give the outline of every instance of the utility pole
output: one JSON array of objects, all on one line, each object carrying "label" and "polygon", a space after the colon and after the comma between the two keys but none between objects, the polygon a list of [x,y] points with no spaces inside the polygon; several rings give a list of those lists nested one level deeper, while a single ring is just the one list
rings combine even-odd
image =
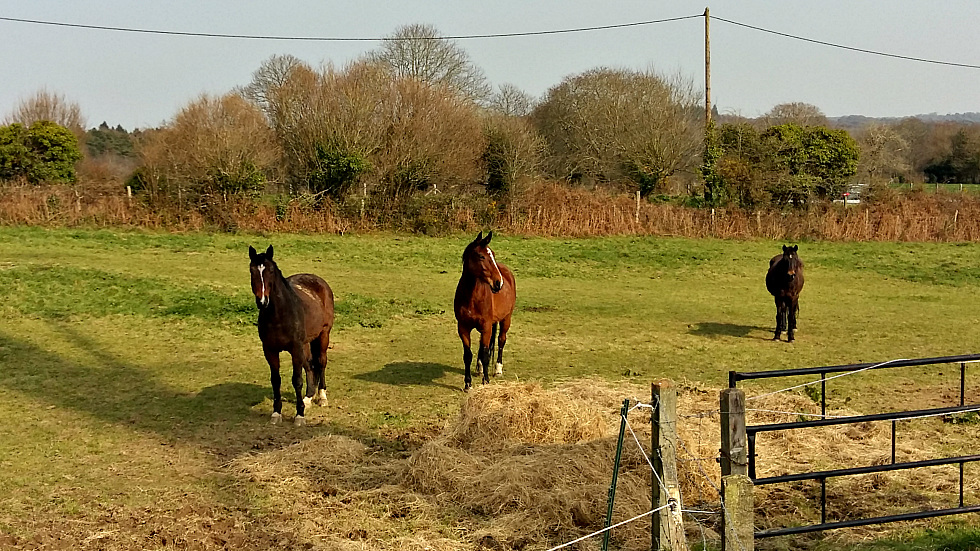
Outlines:
[{"label": "utility pole", "polygon": [[709,25],[710,19],[708,6],[706,7],[703,14],[705,19],[705,46],[704,50],[705,54],[705,119],[706,137],[711,121],[711,113],[712,109],[711,102],[710,60],[710,42]]}]

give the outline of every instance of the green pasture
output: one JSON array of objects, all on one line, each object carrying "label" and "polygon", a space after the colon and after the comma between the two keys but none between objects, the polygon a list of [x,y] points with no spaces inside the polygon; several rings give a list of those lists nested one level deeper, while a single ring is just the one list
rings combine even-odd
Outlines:
[{"label": "green pasture", "polygon": [[[463,247],[473,235],[439,238],[397,235],[341,236],[173,234],[95,230],[0,228],[0,427],[0,549],[8,538],[42,538],[87,522],[96,527],[104,515],[151,511],[153,516],[188,522],[182,507],[225,510],[224,516],[254,528],[255,541],[280,541],[263,519],[281,512],[267,510],[264,495],[223,468],[231,459],[326,433],[342,433],[374,444],[384,453],[399,453],[438,431],[463,401],[461,352],[451,306]],[[590,376],[643,383],[666,377],[721,388],[729,371],[801,367],[980,352],[980,244],[799,243],[806,274],[796,343],[770,341],[776,311],[764,285],[765,269],[781,243],[662,238],[536,239],[499,235],[491,242],[498,260],[510,266],[517,278],[518,305],[505,354],[504,380],[549,381]],[[337,296],[337,317],[327,369],[328,407],[308,411],[309,427],[269,426],[272,390],[254,324],[257,315],[248,286],[248,245],[263,249],[271,243],[284,273],[313,272],[327,279]],[[871,412],[907,402],[935,405],[946,388],[958,388],[958,369],[884,372],[831,387],[831,398]],[[968,389],[975,401],[980,391],[980,368],[971,368]],[[748,384],[748,395],[799,381]],[[294,399],[284,367],[284,398]]]}]

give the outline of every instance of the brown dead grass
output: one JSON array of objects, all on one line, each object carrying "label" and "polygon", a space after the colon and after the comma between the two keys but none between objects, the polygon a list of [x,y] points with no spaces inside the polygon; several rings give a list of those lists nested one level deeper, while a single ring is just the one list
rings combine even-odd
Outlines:
[{"label": "brown dead grass", "polygon": [[[537,549],[553,546],[600,529],[604,519],[621,403],[627,397],[648,402],[649,387],[579,379],[544,388],[538,384],[508,383],[481,386],[467,397],[457,418],[447,425],[441,435],[425,442],[409,456],[394,456],[343,436],[318,437],[286,448],[235,459],[230,467],[237,477],[267,489],[273,503],[296,513],[284,521],[325,549]],[[759,439],[759,476],[890,461],[890,432],[887,424],[866,424],[809,431],[794,431]],[[829,514],[833,520],[877,515],[892,511],[947,506],[956,494],[955,468],[897,472],[839,479],[828,485]],[[679,473],[685,507],[718,511],[719,467],[717,461],[718,391],[690,384],[679,385]],[[756,513],[760,527],[812,521],[819,512],[819,488],[814,483],[758,487]],[[635,441],[627,433],[620,472],[614,518],[617,522],[650,510],[650,470]],[[972,431],[933,420],[905,424],[900,435],[899,461],[947,456],[949,443]],[[804,413],[818,413],[818,406],[803,395],[786,393],[748,402],[751,409]],[[649,545],[649,521],[644,519],[616,529],[612,538],[621,549],[646,549]],[[650,445],[650,409],[640,408],[630,411],[630,424],[648,454]],[[718,528],[717,514],[688,522],[689,537],[713,539]],[[888,526],[836,532],[833,537],[845,539],[887,533]],[[752,411],[751,424],[789,420],[787,414]],[[966,489],[968,500],[980,497],[980,488],[975,478]],[[598,537],[579,544],[579,549],[598,549]],[[943,443],[942,453],[930,442]],[[831,413],[842,415],[856,412],[840,410]]]},{"label": "brown dead grass", "polygon": [[392,230],[437,233],[475,230],[489,226],[514,235],[582,237],[616,235],[648,235],[786,240],[813,239],[842,241],[980,241],[980,198],[964,193],[910,193],[880,204],[855,206],[817,205],[806,211],[750,211],[734,208],[695,208],[641,201],[638,208],[634,195],[603,190],[588,190],[551,182],[526,183],[507,201],[501,204],[474,195],[450,200],[443,196],[434,196],[402,211],[390,205],[362,216],[340,206],[314,206],[297,198],[278,208],[244,199],[220,201],[199,209],[186,205],[149,205],[142,200],[127,197],[121,184],[115,191],[104,180],[92,177],[74,187],[13,185],[0,188],[0,224],[14,225],[143,227],[181,231],[219,228],[225,231],[342,233],[356,231]]}]

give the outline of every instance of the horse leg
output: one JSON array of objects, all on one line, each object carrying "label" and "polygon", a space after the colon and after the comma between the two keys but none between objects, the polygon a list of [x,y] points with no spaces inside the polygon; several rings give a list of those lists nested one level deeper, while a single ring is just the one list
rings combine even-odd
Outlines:
[{"label": "horse leg", "polygon": [[490,360],[490,350],[493,345],[492,340],[493,336],[492,327],[484,327],[480,334],[480,344],[478,354],[478,365],[482,367],[482,380],[483,384],[489,384]]},{"label": "horse leg", "polygon": [[774,336],[772,340],[779,340],[781,333],[783,329],[783,320],[784,306],[782,302],[778,296],[775,300],[776,310],[777,308],[776,317],[776,326]]},{"label": "horse leg", "polygon": [[311,342],[311,352],[313,360],[313,367],[316,393],[313,399],[313,403],[319,406],[326,406],[327,402],[325,387],[325,368],[327,360],[327,350],[329,343],[329,336],[328,329],[325,329],[318,337]]},{"label": "horse leg", "polygon": [[299,426],[306,424],[304,414],[306,405],[303,394],[303,390],[304,374],[309,373],[309,367],[308,356],[309,350],[307,346],[298,346],[291,352],[293,368],[292,381],[296,396],[296,416],[294,420],[294,425]]},{"label": "horse leg", "polygon": [[511,322],[511,316],[508,316],[500,322],[498,339],[498,347],[497,360],[495,368],[495,376],[499,376],[503,374],[503,353],[506,342],[507,335]]},{"label": "horse leg", "polygon": [[463,348],[463,360],[465,368],[464,375],[464,392],[468,391],[472,386],[471,369],[472,356],[471,347],[471,329],[465,327],[461,324],[458,324],[458,332]]},{"label": "horse leg", "polygon": [[788,327],[787,336],[789,342],[793,342],[795,338],[795,332],[797,325],[797,316],[799,308],[798,301],[798,296],[793,296],[790,301],[790,303],[787,308],[788,314]]},{"label": "horse leg", "polygon": [[266,347],[263,347],[265,357],[270,367],[271,377],[271,384],[273,389],[274,399],[274,411],[271,418],[272,424],[278,424],[281,420],[282,400],[280,387],[281,385],[279,352]]},{"label": "horse leg", "polygon": [[313,397],[318,384],[316,378],[316,367],[314,363],[314,346],[312,342],[306,348],[306,360],[304,365],[306,380],[306,391],[304,400],[306,407],[310,406]]}]

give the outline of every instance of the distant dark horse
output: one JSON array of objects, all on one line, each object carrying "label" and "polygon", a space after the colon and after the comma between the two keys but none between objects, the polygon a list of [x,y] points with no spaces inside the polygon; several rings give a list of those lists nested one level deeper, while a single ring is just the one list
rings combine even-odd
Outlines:
[{"label": "distant dark horse", "polygon": [[[282,403],[279,353],[285,351],[290,353],[293,366],[292,383],[296,393],[296,415],[294,425],[305,425],[304,408],[311,403],[325,405],[326,397],[324,376],[330,332],[334,321],[334,298],[331,288],[322,278],[312,274],[297,274],[285,278],[273,259],[273,248],[271,244],[265,253],[257,253],[253,247],[249,246],[251,285],[259,311],[258,329],[265,357],[271,369],[271,381],[274,393],[274,412],[271,419],[274,424],[281,422]],[[303,372],[306,376],[306,395],[303,399]]]},{"label": "distant dark horse", "polygon": [[772,258],[766,277],[766,286],[770,294],[774,296],[777,310],[776,319],[776,327],[773,340],[778,340],[782,331],[786,329],[788,341],[794,341],[794,333],[797,324],[796,319],[799,308],[799,296],[804,284],[804,266],[797,254],[798,246],[791,247],[783,246],[783,253]]},{"label": "distant dark horse", "polygon": [[492,237],[492,231],[484,238],[482,232],[465,249],[462,256],[463,269],[454,297],[454,309],[463,350],[463,360],[465,365],[464,390],[468,391],[472,387],[471,368],[472,357],[470,332],[475,328],[480,334],[480,344],[478,354],[478,374],[482,368],[483,383],[489,383],[489,364],[492,360],[493,342],[499,326],[498,349],[495,376],[503,373],[503,352],[516,299],[516,289],[514,275],[505,265],[497,263],[493,253],[488,246]]}]

